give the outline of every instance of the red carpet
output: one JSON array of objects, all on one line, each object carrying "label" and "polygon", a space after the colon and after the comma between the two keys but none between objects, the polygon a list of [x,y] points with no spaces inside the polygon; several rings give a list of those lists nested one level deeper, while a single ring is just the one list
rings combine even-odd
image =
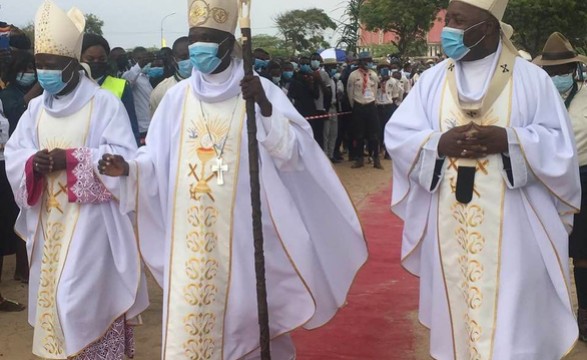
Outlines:
[{"label": "red carpet", "polygon": [[389,212],[390,192],[388,187],[379,194],[368,199],[361,207],[360,214],[369,246],[370,258],[359,274],[348,298],[348,306],[341,310],[332,322],[322,328],[313,331],[299,330],[294,335],[299,360],[365,360],[369,359],[386,360],[406,360],[412,358],[411,354],[416,345],[413,330],[413,321],[407,315],[416,310],[418,303],[418,280],[403,269],[400,264],[400,256],[402,221]]}]

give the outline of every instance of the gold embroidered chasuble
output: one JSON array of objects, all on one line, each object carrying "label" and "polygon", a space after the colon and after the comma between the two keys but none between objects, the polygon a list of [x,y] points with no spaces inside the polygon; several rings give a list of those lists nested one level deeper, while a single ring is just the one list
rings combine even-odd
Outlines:
[{"label": "gold embroidered chasuble", "polygon": [[[233,217],[238,176],[241,140],[245,114],[244,102],[240,96],[226,101],[212,104],[200,102],[188,88],[185,97],[181,129],[178,170],[175,188],[170,267],[168,283],[168,302],[166,318],[163,356],[167,359],[223,359],[224,325],[230,283]],[[222,158],[222,163],[218,163],[218,158]]]},{"label": "gold embroidered chasuble", "polygon": [[[474,160],[449,158],[445,163],[444,176],[439,188],[438,227],[438,241],[452,329],[455,359],[488,360],[492,359],[498,302],[504,197],[506,185],[503,175],[503,162],[501,153]],[[512,74],[516,56],[504,47],[487,94],[481,102],[476,104],[462,104],[458,96],[454,63],[449,62],[446,81],[443,91],[440,114],[440,130],[445,132],[456,126],[466,125],[473,122],[483,126],[509,127],[513,84]],[[459,202],[455,197],[459,164],[476,168],[472,202],[467,204]]]},{"label": "gold embroidered chasuble", "polygon": [[[38,289],[36,316],[33,341],[33,354],[48,359],[66,359],[65,339],[59,318],[59,310],[56,303],[57,289],[80,212],[80,205],[76,203],[70,203],[68,199],[67,174],[64,170],[46,176],[42,201],[39,226],[37,233],[37,238],[41,233],[44,240],[43,244],[39,290]],[[37,124],[38,142],[41,149],[52,150],[58,148],[64,149],[84,147],[89,130],[93,101],[89,101],[87,105],[75,114],[65,117],[55,118],[42,110]]]}]

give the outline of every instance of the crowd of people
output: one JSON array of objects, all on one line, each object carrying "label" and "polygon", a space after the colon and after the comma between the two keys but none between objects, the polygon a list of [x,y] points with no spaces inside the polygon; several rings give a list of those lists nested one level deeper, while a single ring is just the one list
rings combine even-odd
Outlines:
[{"label": "crowd of people", "polygon": [[[4,256],[16,254],[14,280],[29,284],[29,322],[35,329],[32,353],[43,358],[75,359],[132,356],[132,327],[149,304],[143,267],[147,267],[165,291],[163,358],[195,358],[204,353],[227,354],[226,358],[258,359],[258,337],[248,329],[257,324],[252,251],[247,251],[252,236],[250,190],[243,101],[255,101],[259,128],[262,223],[267,243],[267,284],[276,291],[268,299],[276,335],[271,344],[277,360],[295,359],[295,348],[288,333],[303,323],[309,329],[325,325],[344,303],[353,279],[368,256],[363,234],[353,205],[329,163],[352,161],[352,168],[383,168],[382,157],[393,159],[393,210],[405,221],[402,264],[421,278],[420,319],[432,332],[431,351],[439,358],[560,358],[576,339],[587,340],[587,212],[579,210],[587,206],[587,94],[583,69],[587,62],[561,33],[552,33],[539,57],[523,60],[510,40],[508,25],[500,22],[509,1],[454,0],[449,7],[442,39],[447,58],[412,63],[390,55],[378,61],[367,51],[340,58],[323,57],[324,52],[277,59],[260,47],[253,51],[255,76],[245,76],[236,36],[236,0],[190,0],[188,35],[153,53],[140,46],[128,52],[98,35],[84,33],[83,13],[76,8],[66,13],[50,0],[45,0],[37,15],[34,44],[19,28],[0,22],[0,275]],[[569,297],[570,273],[565,264],[572,257],[579,310],[576,318]],[[26,306],[0,296],[0,313],[23,311]],[[511,335],[512,328],[529,332],[528,336]],[[212,7],[221,13],[209,17],[204,10]],[[212,335],[198,333],[203,325]]]}]

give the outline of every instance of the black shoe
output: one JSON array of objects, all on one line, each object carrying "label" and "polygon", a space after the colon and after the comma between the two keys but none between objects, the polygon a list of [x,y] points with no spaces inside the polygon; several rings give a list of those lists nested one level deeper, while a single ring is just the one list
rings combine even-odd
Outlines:
[{"label": "black shoe", "polygon": [[584,342],[587,342],[587,309],[579,309],[578,312],[578,317],[579,335],[579,339]]},{"label": "black shoe", "polygon": [[357,160],[351,167],[353,169],[355,169],[364,167],[364,161],[361,159]]},{"label": "black shoe", "polygon": [[338,159],[334,157],[329,159],[331,160],[330,161],[334,164],[336,164],[342,162]]}]

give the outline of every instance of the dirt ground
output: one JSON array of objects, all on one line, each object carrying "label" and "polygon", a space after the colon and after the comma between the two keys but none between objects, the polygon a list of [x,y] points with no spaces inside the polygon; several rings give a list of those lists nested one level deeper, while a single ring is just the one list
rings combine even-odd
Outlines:
[{"label": "dirt ground", "polygon": [[[33,332],[27,321],[26,311],[19,313],[0,313],[0,360],[37,360],[31,353]],[[135,333],[137,349],[135,360],[160,360],[162,290],[149,278],[151,306],[143,315],[144,325],[137,328]],[[334,166],[338,173],[357,208],[360,209],[364,201],[368,196],[378,193],[390,183],[391,165],[389,161],[384,161],[385,171],[376,170],[370,167],[358,170],[349,169],[351,164],[347,162]],[[5,257],[0,291],[5,297],[16,300],[26,304],[27,294],[27,286],[12,280],[14,268],[14,257]],[[412,359],[379,359],[382,360],[430,360],[428,353],[429,340],[427,330],[419,324],[416,313],[406,314],[413,322],[418,346],[414,351]],[[572,354],[564,360],[574,360],[587,359],[587,345],[580,343]]]}]

